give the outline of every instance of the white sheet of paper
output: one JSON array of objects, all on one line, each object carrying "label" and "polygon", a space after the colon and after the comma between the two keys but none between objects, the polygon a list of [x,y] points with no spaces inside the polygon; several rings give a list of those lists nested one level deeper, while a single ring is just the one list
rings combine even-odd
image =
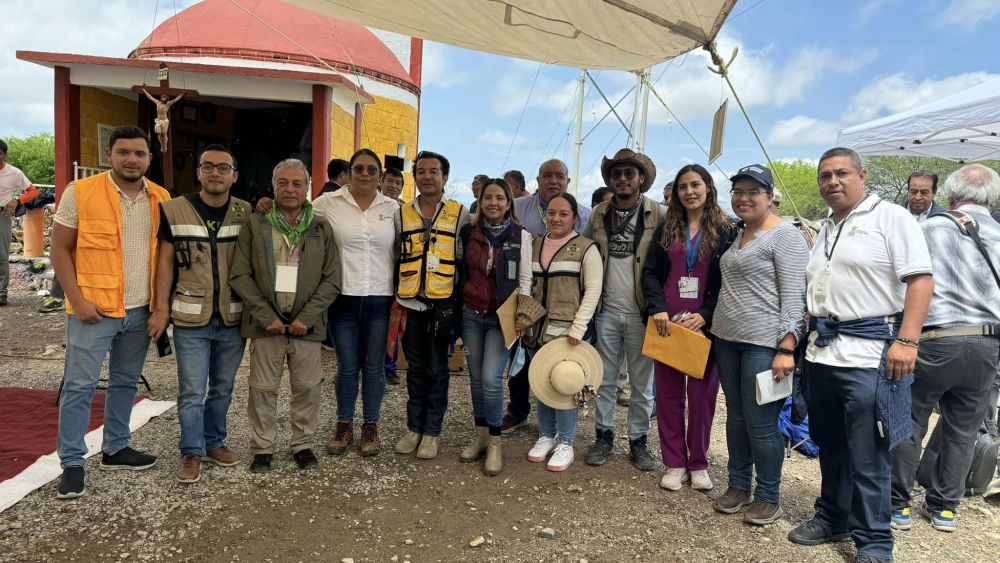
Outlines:
[{"label": "white sheet of paper", "polygon": [[758,405],[762,405],[787,398],[791,395],[793,386],[792,375],[788,375],[779,382],[774,382],[772,371],[769,370],[756,374],[756,400]]},{"label": "white sheet of paper", "polygon": [[296,291],[298,266],[276,265],[276,276],[275,291],[293,293]]}]

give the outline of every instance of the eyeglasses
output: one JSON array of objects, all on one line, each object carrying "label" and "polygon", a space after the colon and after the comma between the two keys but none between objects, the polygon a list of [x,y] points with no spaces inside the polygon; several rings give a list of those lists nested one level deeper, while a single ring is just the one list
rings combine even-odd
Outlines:
[{"label": "eyeglasses", "polygon": [[616,180],[624,177],[625,179],[630,181],[634,179],[639,175],[639,171],[635,168],[618,168],[611,170],[610,176],[612,180]]},{"label": "eyeglasses", "polygon": [[357,164],[352,167],[352,173],[359,175],[367,172],[368,176],[375,176],[379,175],[380,170],[377,166],[373,165],[366,165]]},{"label": "eyeglasses", "polygon": [[200,164],[198,168],[202,173],[209,174],[213,172],[213,170],[218,170],[220,174],[227,174],[235,170],[235,166],[228,164],[215,164],[206,162]]},{"label": "eyeglasses", "polygon": [[748,191],[744,191],[735,189],[731,189],[730,192],[732,199],[739,199],[744,197],[748,197],[752,199],[755,199],[761,195],[765,191],[760,189],[752,189]]}]

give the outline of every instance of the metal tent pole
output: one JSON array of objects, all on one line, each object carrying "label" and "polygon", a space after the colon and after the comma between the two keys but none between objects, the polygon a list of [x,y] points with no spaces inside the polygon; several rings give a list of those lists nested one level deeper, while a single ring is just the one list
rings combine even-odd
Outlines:
[{"label": "metal tent pole", "polygon": [[586,79],[586,69],[580,69],[578,81],[577,104],[576,129],[576,136],[574,148],[573,163],[573,172],[569,189],[570,193],[576,195],[580,177],[580,156],[582,144],[582,134],[584,103],[584,91]]},{"label": "metal tent pole", "polygon": [[646,85],[649,83],[650,69],[648,68],[640,71],[639,76],[640,84],[642,87],[642,106],[638,131],[637,152],[644,153],[646,137],[648,109],[649,101],[649,87]]}]

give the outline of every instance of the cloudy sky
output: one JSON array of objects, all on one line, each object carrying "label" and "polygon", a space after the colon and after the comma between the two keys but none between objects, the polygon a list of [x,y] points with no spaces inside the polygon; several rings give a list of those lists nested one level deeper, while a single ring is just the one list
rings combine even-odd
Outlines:
[{"label": "cloudy sky", "polygon": [[[720,51],[726,58],[736,45],[740,52],[730,71],[736,87],[773,158],[813,159],[835,142],[838,129],[906,109],[961,90],[1000,75],[996,33],[1000,18],[1000,0],[843,0],[835,2],[802,2],[798,0],[739,0],[719,38]],[[431,43],[425,46],[420,147],[445,154],[452,162],[451,186],[454,196],[467,201],[469,180],[477,173],[497,175],[510,168],[522,169],[530,180],[543,160],[555,157],[571,162],[577,70],[499,57]],[[6,0],[0,3],[0,137],[52,130],[52,71],[14,58],[15,49],[124,56],[161,21],[190,4],[192,0]],[[700,50],[651,69],[657,90],[680,120],[705,147],[709,143],[712,115],[723,99],[732,97],[719,77],[707,70],[708,55]],[[665,183],[687,162],[705,162],[707,158],[657,100],[650,97],[646,150],[658,167],[657,186]],[[608,110],[598,92],[587,84],[583,132],[589,132],[582,149],[580,193],[585,196],[602,183],[598,170],[601,157],[625,145],[628,137],[613,115],[594,126]],[[723,155],[718,162],[726,173],[764,158],[732,98]],[[628,72],[593,72],[602,91],[615,102],[635,84]],[[617,108],[626,123],[632,116],[631,94]]]}]

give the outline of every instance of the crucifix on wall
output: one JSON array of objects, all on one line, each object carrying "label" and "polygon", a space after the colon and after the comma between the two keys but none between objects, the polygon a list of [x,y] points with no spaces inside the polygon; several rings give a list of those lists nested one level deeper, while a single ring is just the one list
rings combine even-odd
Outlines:
[{"label": "crucifix on wall", "polygon": [[135,93],[146,97],[154,104],[156,111],[156,116],[154,120],[154,131],[158,137],[162,154],[161,163],[164,183],[168,189],[172,189],[173,168],[172,145],[170,141],[169,116],[171,108],[182,98],[190,100],[197,98],[198,94],[197,90],[174,88],[170,86],[169,75],[169,66],[165,63],[161,63],[158,68],[157,77],[160,86],[136,85],[130,89]]}]

